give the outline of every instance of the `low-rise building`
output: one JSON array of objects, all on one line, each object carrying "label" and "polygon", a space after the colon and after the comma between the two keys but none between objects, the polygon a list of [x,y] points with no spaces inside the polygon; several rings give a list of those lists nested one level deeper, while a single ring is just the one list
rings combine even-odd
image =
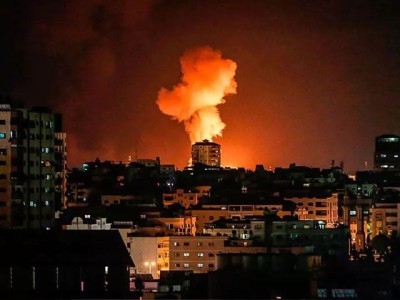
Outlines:
[{"label": "low-rise building", "polygon": [[153,218],[163,223],[167,229],[168,235],[195,235],[196,233],[196,217],[189,216],[186,216],[182,217],[159,217]]},{"label": "low-rise building", "polygon": [[187,191],[186,193],[184,189],[177,189],[176,192],[170,193],[163,193],[163,205],[166,207],[170,206],[170,205],[178,203],[179,204],[186,208],[193,206],[198,204],[198,194],[197,192]]},{"label": "low-rise building", "polygon": [[348,227],[328,228],[326,222],[313,220],[304,221],[300,220],[287,221],[281,220],[283,221],[273,221],[267,231],[270,236],[267,238],[272,247],[295,246],[313,246],[316,252],[323,254],[330,254],[347,255],[348,251],[350,234]]},{"label": "low-rise building", "polygon": [[156,203],[155,199],[149,199],[149,198],[132,195],[120,195],[116,194],[118,195],[102,195],[101,198],[101,203],[102,205],[107,207],[115,205],[131,206],[144,207],[156,207]]},{"label": "low-rise building", "polygon": [[400,233],[400,203],[393,203],[377,203],[373,204],[370,210],[371,216],[370,215],[371,225],[371,230],[372,238],[377,235],[381,233],[390,236],[395,230]]},{"label": "low-rise building", "polygon": [[205,224],[203,232],[205,234],[213,236],[227,236],[233,239],[248,240],[256,239],[261,242],[263,242],[265,238],[265,220],[262,218],[257,219],[256,218],[252,219],[238,220],[234,219],[224,220],[218,220],[211,223]]},{"label": "low-rise building", "polygon": [[216,204],[212,204],[202,205],[202,207],[189,210],[186,212],[189,214],[196,217],[197,232],[203,232],[206,223],[211,223],[217,220],[230,219],[242,219],[251,218],[259,216],[263,216],[265,211],[276,212],[277,216],[282,217],[291,213],[282,211],[282,204],[252,204],[236,204],[228,205]]},{"label": "low-rise building", "polygon": [[66,230],[110,230],[111,228],[111,223],[107,223],[107,219],[105,218],[99,218],[94,220],[90,218],[90,215],[89,217],[85,219],[85,221],[81,218],[80,217],[76,217],[72,220],[71,224],[63,225],[63,229]]},{"label": "low-rise building", "polygon": [[284,200],[289,200],[296,204],[299,210],[303,212],[298,214],[300,219],[305,220],[321,220],[326,222],[328,226],[333,226],[333,224],[338,222],[338,194],[333,192],[332,196],[325,198],[318,198],[314,197],[310,198],[308,197],[296,198],[298,197],[291,198],[287,198]]},{"label": "low-rise building", "polygon": [[170,270],[174,271],[183,270],[191,270],[195,273],[204,273],[215,270],[216,262],[216,254],[224,252],[224,244],[228,237],[218,236],[171,236],[169,239],[170,261]]}]

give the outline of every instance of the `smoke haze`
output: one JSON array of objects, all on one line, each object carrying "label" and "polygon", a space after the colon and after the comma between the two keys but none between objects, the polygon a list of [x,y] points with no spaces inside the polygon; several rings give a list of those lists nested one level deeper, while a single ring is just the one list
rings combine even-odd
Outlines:
[{"label": "smoke haze", "polygon": [[[223,165],[253,167],[257,164],[268,166],[286,166],[293,162],[301,165],[329,167],[332,160],[344,161],[348,170],[364,169],[364,161],[372,162],[374,155],[374,137],[384,133],[399,133],[400,123],[400,1],[347,0],[321,1],[204,0],[200,1],[136,0],[1,0],[0,5],[0,94],[24,101],[27,106],[47,106],[63,115],[63,126],[67,133],[68,165],[72,167],[97,158],[126,162],[128,157],[151,158],[159,156],[163,162],[185,167],[190,154],[189,137],[193,142],[209,136],[223,145]],[[176,103],[163,116],[156,102],[159,94]],[[218,78],[218,65],[212,65],[214,56],[219,63],[223,62],[229,76]],[[186,51],[203,45],[211,47],[201,60],[199,50],[190,50],[179,60]],[[233,75],[239,86],[238,94],[233,97],[226,96],[234,92],[231,80]],[[200,61],[211,64],[197,73],[192,69],[201,67]],[[200,92],[191,98],[186,95],[195,88]],[[239,68],[235,75],[233,60]],[[178,102],[190,99],[187,105]],[[223,137],[217,136],[223,128]]]}]

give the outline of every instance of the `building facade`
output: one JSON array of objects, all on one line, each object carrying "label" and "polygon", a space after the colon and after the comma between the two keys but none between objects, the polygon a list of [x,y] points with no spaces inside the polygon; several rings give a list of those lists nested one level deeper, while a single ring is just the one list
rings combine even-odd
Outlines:
[{"label": "building facade", "polygon": [[384,234],[390,236],[395,231],[400,232],[400,203],[375,203],[370,210],[371,216],[370,215],[371,224],[372,238],[379,234]]},{"label": "building facade", "polygon": [[206,140],[201,141],[203,142],[198,142],[192,145],[192,164],[198,164],[198,163],[207,165],[211,166],[215,166],[219,167],[221,164],[221,147],[219,144]]},{"label": "building facade", "polygon": [[395,135],[391,134],[387,134],[376,137],[375,144],[374,170],[378,171],[400,171],[400,136]]},{"label": "building facade", "polygon": [[299,211],[302,211],[298,215],[300,220],[321,220],[326,222],[329,228],[333,224],[338,222],[338,194],[333,192],[332,196],[325,198],[318,198],[314,197],[310,198],[306,197],[298,198],[290,198],[284,199],[294,202],[297,206]]},{"label": "building facade", "polygon": [[[65,146],[65,134],[60,136],[63,141],[62,150],[56,148],[56,133],[61,131],[61,116],[53,113],[46,108],[24,109],[13,109],[8,105],[0,105],[0,226],[18,228],[51,228],[54,224],[55,209],[62,206],[64,194],[65,182],[66,151]],[[60,150],[60,156],[55,154]]]}]

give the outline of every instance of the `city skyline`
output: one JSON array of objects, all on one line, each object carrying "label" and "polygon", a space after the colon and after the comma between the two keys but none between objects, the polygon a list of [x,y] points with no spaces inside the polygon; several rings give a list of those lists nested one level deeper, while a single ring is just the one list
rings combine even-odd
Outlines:
[{"label": "city skyline", "polygon": [[186,165],[190,157],[191,143],[182,126],[161,113],[156,104],[157,94],[161,87],[171,89],[181,78],[179,59],[185,51],[194,47],[209,46],[221,51],[223,56],[237,62],[236,79],[238,86],[236,95],[229,95],[225,104],[220,107],[221,118],[226,125],[222,136],[214,140],[222,146],[222,165],[254,168],[257,163],[267,167],[286,166],[293,162],[302,165],[328,167],[332,160],[344,162],[345,170],[364,170],[364,162],[373,167],[374,137],[389,133],[399,135],[400,24],[398,3],[390,3],[330,1],[312,3],[285,1],[274,2],[256,1],[204,1],[200,3],[193,1],[116,1],[42,1],[33,3],[24,1],[5,1],[0,6],[2,37],[1,57],[3,63],[0,86],[0,95],[23,101],[28,105],[48,106],[63,114],[69,152],[69,166],[76,166],[99,157],[103,160],[127,161],[128,157],[161,157],[163,163],[175,163],[180,169]]}]

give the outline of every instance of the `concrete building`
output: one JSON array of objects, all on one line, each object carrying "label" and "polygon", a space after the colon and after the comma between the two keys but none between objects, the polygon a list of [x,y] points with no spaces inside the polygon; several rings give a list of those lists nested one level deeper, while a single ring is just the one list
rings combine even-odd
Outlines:
[{"label": "concrete building", "polygon": [[256,219],[257,218],[252,219],[240,220],[231,219],[227,220],[218,220],[211,223],[205,224],[203,232],[208,235],[215,236],[227,236],[233,239],[246,240],[251,240],[256,239],[261,242],[264,242],[265,238],[265,221],[263,217]]},{"label": "concrete building", "polygon": [[163,193],[163,205],[166,207],[178,203],[184,207],[189,208],[199,203],[199,198],[206,196],[210,196],[211,186],[199,186],[187,191],[183,189],[178,189],[174,192],[167,193]]},{"label": "concrete building", "polygon": [[[53,113],[45,108],[23,109],[18,108],[13,109],[8,105],[2,104],[0,108],[0,226],[18,228],[51,228],[54,224],[54,217],[56,208],[61,208],[64,199],[66,155],[65,146],[65,134],[56,135],[57,132],[61,133],[61,116]],[[61,149],[56,147],[62,139]]]},{"label": "concrete building", "polygon": [[[55,132],[55,162],[56,160],[55,169],[55,188],[56,198],[61,199],[61,203],[56,203],[56,211],[67,207],[67,194],[66,196],[67,188],[67,154],[66,137],[66,133],[62,132]],[[61,124],[61,119],[60,115],[57,115],[58,121],[57,123]]]},{"label": "concrete building", "polygon": [[351,184],[347,184],[345,185],[345,189],[350,192],[354,195],[366,197],[370,197],[375,194],[376,194],[378,189],[377,184],[373,183],[363,183],[361,184],[353,183]]},{"label": "concrete building", "polygon": [[206,223],[211,223],[217,220],[224,219],[242,219],[249,218],[257,216],[263,216],[265,211],[276,212],[278,217],[283,217],[287,213],[282,210],[282,204],[248,204],[234,204],[230,205],[214,204],[210,204],[204,205],[200,208],[193,209],[186,211],[191,215],[197,218],[196,220],[197,232],[203,232],[205,227],[204,227]]},{"label": "concrete building", "polygon": [[296,220],[292,221],[272,221],[272,227],[267,229],[267,231],[271,236],[266,238],[268,239],[272,247],[291,246],[311,246],[315,248],[315,251],[321,254],[331,254],[347,256],[349,249],[349,230],[347,227],[331,228],[327,228],[326,222],[321,220],[305,221]]},{"label": "concrete building", "polygon": [[400,230],[400,203],[393,203],[387,202],[389,203],[377,203],[373,204],[370,210],[371,216],[370,215],[371,227],[371,239],[381,233],[389,236],[396,230],[399,234]]},{"label": "concrete building", "polygon": [[306,197],[298,198],[285,198],[285,200],[289,200],[296,204],[298,208],[302,213],[298,213],[300,220],[321,220],[326,222],[328,227],[338,222],[338,194],[333,192],[332,196],[325,198],[318,198],[314,197],[310,198]]},{"label": "concrete building", "polygon": [[148,236],[144,237],[140,236],[132,236],[127,239],[129,240],[127,244],[130,255],[135,264],[136,268],[136,272],[140,274],[151,274],[153,278],[157,279],[160,278],[160,271],[168,271],[170,268],[169,259],[169,255],[170,237],[166,236],[162,237],[152,237]]},{"label": "concrete building", "polygon": [[343,203],[341,206],[342,212],[342,218],[340,221],[345,225],[349,227],[351,236],[351,243],[355,248],[355,250],[360,251],[365,249],[368,233],[369,214],[372,200],[364,198],[358,196],[350,198],[346,193],[343,198]]},{"label": "concrete building", "polygon": [[63,229],[66,230],[111,230],[111,223],[107,223],[107,219],[105,218],[100,218],[93,220],[89,217],[90,218],[86,218],[85,221],[81,218],[80,217],[76,217],[72,220],[71,224],[63,225]]},{"label": "concrete building", "polygon": [[193,165],[198,163],[207,165],[211,166],[215,166],[219,167],[221,164],[221,147],[219,144],[206,140],[201,141],[203,142],[198,142],[192,145],[192,163]]},{"label": "concrete building", "polygon": [[386,134],[376,137],[375,144],[374,169],[377,171],[400,171],[400,136],[392,134]]},{"label": "concrete building", "polygon": [[170,270],[174,271],[183,270],[191,270],[195,273],[206,273],[215,270],[216,266],[216,255],[224,252],[224,244],[228,237],[216,236],[172,236],[169,238],[170,264]]},{"label": "concrete building", "polygon": [[165,226],[167,230],[167,234],[170,235],[192,235],[192,236],[196,235],[196,217],[189,216],[186,216],[182,217],[155,217],[154,219],[159,221],[163,223]]}]

